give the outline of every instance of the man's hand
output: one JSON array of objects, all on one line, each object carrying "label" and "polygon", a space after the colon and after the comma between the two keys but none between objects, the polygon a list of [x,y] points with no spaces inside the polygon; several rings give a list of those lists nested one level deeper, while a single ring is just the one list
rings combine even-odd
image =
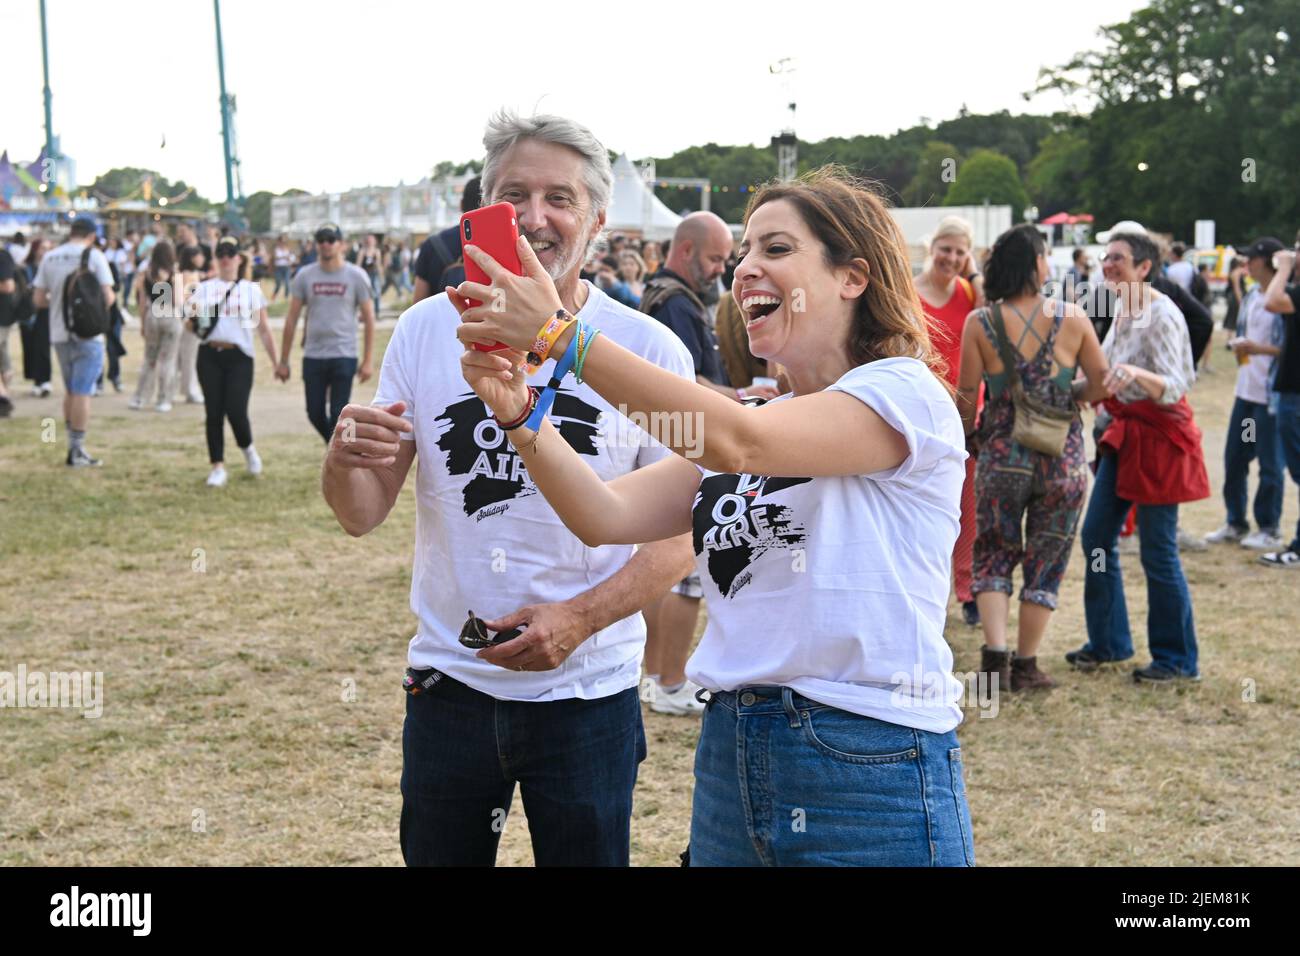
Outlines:
[{"label": "man's hand", "polygon": [[551,670],[560,666],[582,641],[593,633],[585,615],[566,603],[551,603],[524,607],[500,619],[483,621],[491,631],[500,631],[523,626],[525,631],[518,637],[502,644],[480,650],[477,657],[508,670],[525,671]]},{"label": "man's hand", "polygon": [[372,376],[373,372],[371,361],[365,361],[358,367],[357,377],[359,382],[364,383],[368,381]]},{"label": "man's hand", "polygon": [[407,405],[399,401],[385,407],[350,404],[343,409],[331,439],[326,458],[326,467],[359,468],[378,468],[393,465],[400,447],[400,433],[411,433],[413,425],[401,416]]},{"label": "man's hand", "polygon": [[275,376],[278,381],[288,383],[290,376],[290,370],[287,362],[281,361],[277,366],[275,372]]}]

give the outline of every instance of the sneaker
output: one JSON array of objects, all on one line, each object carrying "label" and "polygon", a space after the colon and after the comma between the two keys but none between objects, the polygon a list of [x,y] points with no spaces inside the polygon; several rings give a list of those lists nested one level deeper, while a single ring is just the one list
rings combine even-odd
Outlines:
[{"label": "sneaker", "polygon": [[121,383],[120,379],[113,379],[111,383],[115,391],[115,392],[119,394],[123,392],[123,387]]},{"label": "sneaker", "polygon": [[964,623],[969,627],[979,627],[981,622],[977,603],[974,600],[962,603],[962,613]]},{"label": "sneaker", "polygon": [[173,407],[171,402],[165,400],[158,403],[155,407],[155,411],[162,413],[170,412]]},{"label": "sneaker", "polygon": [[70,450],[66,460],[66,465],[73,468],[96,467],[102,466],[102,460],[91,457],[84,449],[79,449],[75,451]]},{"label": "sneaker", "polygon": [[1177,543],[1179,551],[1189,551],[1198,552],[1208,550],[1208,544],[1203,540],[1187,532],[1180,528],[1177,534]]},{"label": "sneaker", "polygon": [[1199,674],[1188,675],[1182,674],[1153,663],[1146,667],[1135,669],[1133,673],[1133,679],[1135,683],[1146,683],[1170,685],[1181,681],[1198,682],[1202,679]]},{"label": "sneaker", "polygon": [[1276,551],[1285,549],[1286,542],[1279,535],[1263,530],[1259,530],[1247,536],[1240,541],[1240,545],[1244,548],[1260,551]]},{"label": "sneaker", "polygon": [[1286,568],[1300,568],[1300,553],[1289,549],[1284,551],[1265,553],[1258,558],[1259,562],[1273,567]]},{"label": "sneaker", "polygon": [[216,488],[225,486],[227,482],[227,473],[224,467],[219,467],[212,470],[206,481],[207,486]]},{"label": "sneaker", "polygon": [[33,397],[49,397],[52,390],[49,381],[35,386],[33,390]]},{"label": "sneaker", "polygon": [[127,405],[128,409],[135,410],[139,410],[143,408],[144,402],[139,396],[134,396],[128,400]]},{"label": "sneaker", "polygon": [[256,476],[262,474],[263,466],[260,457],[253,446],[250,446],[243,450],[248,471],[251,475]]},{"label": "sneaker", "polygon": [[1244,530],[1230,524],[1225,524],[1217,530],[1204,536],[1204,540],[1207,544],[1234,543],[1240,542],[1247,534],[1248,529]]},{"label": "sneaker", "polygon": [[190,392],[186,397],[186,402],[189,404],[203,404],[204,400],[201,393]]},{"label": "sneaker", "polygon": [[1081,671],[1092,671],[1097,669],[1103,661],[1084,648],[1065,653],[1065,660],[1074,668]]},{"label": "sneaker", "polygon": [[650,706],[652,711],[663,714],[685,716],[700,714],[705,710],[705,704],[699,701],[695,695],[702,688],[687,678],[681,687],[672,692],[665,691],[662,685],[656,683],[652,690]]}]

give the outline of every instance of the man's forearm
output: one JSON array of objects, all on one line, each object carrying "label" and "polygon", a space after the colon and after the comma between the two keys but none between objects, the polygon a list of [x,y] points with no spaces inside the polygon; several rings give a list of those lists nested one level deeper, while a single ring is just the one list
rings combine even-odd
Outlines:
[{"label": "man's forearm", "polygon": [[384,521],[390,509],[387,503],[384,489],[378,477],[373,471],[331,467],[328,457],[322,471],[322,495],[334,513],[341,526],[352,536],[360,536],[366,534]]},{"label": "man's forearm", "polygon": [[572,599],[569,603],[585,617],[592,634],[624,618],[640,611],[667,592],[671,587],[689,574],[694,562],[692,535],[683,535],[640,546],[628,563],[604,582]]}]

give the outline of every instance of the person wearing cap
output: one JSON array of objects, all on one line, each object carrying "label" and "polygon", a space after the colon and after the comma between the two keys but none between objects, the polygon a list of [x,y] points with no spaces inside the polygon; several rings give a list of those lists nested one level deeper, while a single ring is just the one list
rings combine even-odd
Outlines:
[{"label": "person wearing cap", "polygon": [[197,373],[203,392],[206,416],[206,433],[211,469],[206,485],[220,488],[228,482],[224,461],[224,422],[229,420],[238,446],[242,449],[250,475],[261,475],[264,465],[255,449],[247,410],[254,377],[254,353],[251,332],[255,328],[273,367],[277,365],[276,353],[267,318],[266,301],[260,286],[247,278],[249,259],[240,253],[237,239],[223,236],[216,244],[215,256],[217,275],[199,284],[188,304],[189,324],[202,341],[197,355]]},{"label": "person wearing cap", "polygon": [[[319,254],[318,261],[302,268],[290,282],[290,303],[283,330],[281,356],[275,373],[278,380],[288,382],[294,333],[301,310],[307,306],[307,320],[302,368],[308,418],[328,444],[339,416],[350,400],[353,376],[366,383],[373,373],[372,359],[375,328],[375,315],[369,278],[361,268],[344,260],[341,229],[329,222],[316,230],[314,238]],[[356,325],[359,319],[364,329],[364,353],[358,368]]]},{"label": "person wearing cap", "polygon": [[[1279,444],[1284,461],[1293,480],[1300,485],[1300,280],[1296,268],[1297,254],[1300,250],[1300,233],[1297,233],[1295,250],[1283,250],[1274,254],[1272,261],[1275,272],[1264,292],[1264,308],[1277,314],[1282,328],[1280,353],[1271,370],[1269,400],[1271,409],[1275,409]],[[1259,561],[1270,567],[1300,569],[1300,520],[1298,520],[1295,536],[1286,548],[1261,555]]]},{"label": "person wearing cap", "polygon": [[[1283,329],[1280,315],[1266,309],[1264,291],[1274,278],[1273,256],[1286,248],[1279,239],[1267,237],[1256,240],[1245,252],[1249,274],[1256,284],[1244,297],[1239,314],[1237,335],[1230,343],[1240,363],[1225,447],[1223,495],[1227,513],[1225,525],[1205,537],[1207,543],[1238,543],[1244,547],[1262,551],[1279,551],[1285,543],[1279,536],[1285,479],[1281,447],[1277,438],[1277,418],[1269,409],[1269,383],[1274,365],[1281,351]],[[1259,463],[1259,483],[1254,500],[1253,511],[1258,530],[1251,534],[1247,511],[1249,465],[1258,455]]]},{"label": "person wearing cap", "polygon": [[58,359],[66,390],[63,408],[68,437],[68,452],[66,463],[69,467],[92,467],[101,465],[102,461],[91,456],[84,447],[90,416],[90,401],[103,368],[105,355],[103,335],[85,339],[78,337],[67,326],[63,312],[63,297],[65,281],[79,269],[84,253],[89,249],[87,265],[103,289],[106,306],[111,307],[115,300],[112,273],[105,255],[95,247],[96,227],[92,218],[80,217],[72,222],[70,239],[44,255],[33,281],[33,302],[36,308],[49,308],[50,340]]}]

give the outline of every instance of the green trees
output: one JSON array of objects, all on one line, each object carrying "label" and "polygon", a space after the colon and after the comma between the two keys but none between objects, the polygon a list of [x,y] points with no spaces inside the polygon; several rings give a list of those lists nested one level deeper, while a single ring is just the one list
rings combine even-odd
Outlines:
[{"label": "green trees", "polygon": [[1020,179],[1016,164],[1008,157],[991,149],[979,149],[958,167],[956,178],[943,201],[944,206],[967,205],[980,205],[986,202],[995,205],[1006,204],[1012,206],[1012,222],[1020,222],[1029,200]]},{"label": "green trees", "polygon": [[1104,28],[1102,48],[1080,54],[1061,67],[1042,71],[1038,88],[1086,92],[1098,103],[1087,120],[1086,172],[1081,183],[1085,200],[1101,224],[1131,217],[1154,229],[1190,239],[1195,218],[1216,219],[1220,237],[1239,244],[1265,232],[1290,237],[1300,222],[1300,192],[1293,183],[1300,147],[1300,62],[1292,33],[1300,28],[1300,3],[1295,0],[1153,0],[1127,21]]}]

